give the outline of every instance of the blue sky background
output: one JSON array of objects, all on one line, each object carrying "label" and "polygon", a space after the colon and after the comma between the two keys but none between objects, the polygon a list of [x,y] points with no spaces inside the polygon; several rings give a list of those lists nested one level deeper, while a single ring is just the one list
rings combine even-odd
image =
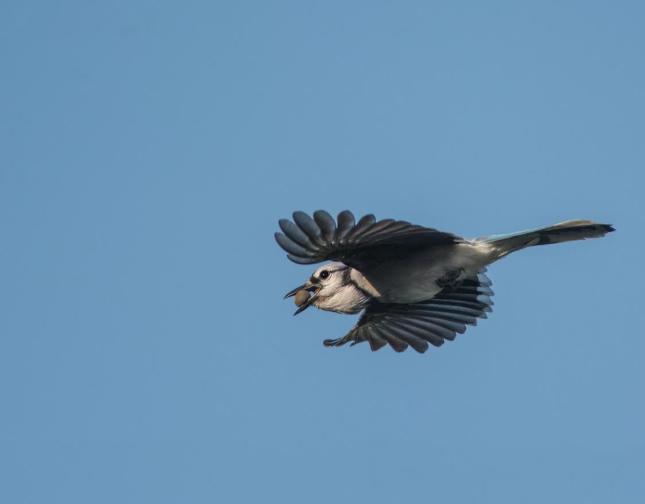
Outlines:
[{"label": "blue sky background", "polygon": [[[0,6],[0,481],[0,501],[9,503],[490,502],[641,503],[645,492],[644,318],[643,297],[645,118],[645,9],[642,2],[461,2],[128,2],[3,2]],[[602,240],[526,250],[490,268],[497,301],[494,314],[454,342],[424,354],[369,351],[368,345],[326,350],[320,341],[343,335],[353,318],[314,311],[292,318],[293,304],[281,297],[312,271],[289,263],[272,239],[279,218],[320,208],[399,218],[468,236],[509,232],[577,217],[614,223],[619,231]]]}]

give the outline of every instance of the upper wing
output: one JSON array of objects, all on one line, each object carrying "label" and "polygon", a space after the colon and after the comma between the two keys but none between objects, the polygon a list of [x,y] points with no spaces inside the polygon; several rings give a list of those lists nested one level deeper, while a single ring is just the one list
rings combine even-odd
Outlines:
[{"label": "upper wing", "polygon": [[390,258],[431,245],[450,244],[462,240],[458,236],[429,228],[391,219],[377,221],[372,214],[365,215],[357,223],[352,212],[346,210],[339,213],[336,222],[328,212],[320,210],[313,213],[313,218],[303,212],[298,211],[293,213],[293,222],[287,219],[282,219],[278,222],[283,233],[275,233],[276,242],[286,251],[289,259],[300,264],[310,264],[330,260],[336,260],[358,269],[380,263]]},{"label": "upper wing", "polygon": [[423,353],[428,349],[428,343],[439,347],[446,340],[454,340],[457,333],[464,333],[467,325],[476,325],[478,318],[486,318],[486,312],[491,312],[493,303],[490,298],[493,294],[490,279],[482,272],[475,277],[464,280],[457,288],[446,289],[430,300],[413,304],[385,304],[373,301],[365,311],[354,328],[343,338],[323,341],[325,346],[340,346],[349,342],[353,345],[367,340],[374,352],[389,343],[395,351],[401,352],[411,346],[418,352]]}]

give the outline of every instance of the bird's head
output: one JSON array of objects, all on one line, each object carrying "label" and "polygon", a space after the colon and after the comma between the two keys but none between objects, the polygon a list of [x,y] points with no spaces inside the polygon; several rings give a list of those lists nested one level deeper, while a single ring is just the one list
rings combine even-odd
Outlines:
[{"label": "bird's head", "polygon": [[335,262],[325,264],[317,269],[308,281],[287,293],[284,298],[295,296],[298,307],[294,314],[296,315],[312,305],[320,309],[344,313],[356,313],[362,309],[367,301],[367,296],[356,285],[352,279],[351,268],[342,263]]}]

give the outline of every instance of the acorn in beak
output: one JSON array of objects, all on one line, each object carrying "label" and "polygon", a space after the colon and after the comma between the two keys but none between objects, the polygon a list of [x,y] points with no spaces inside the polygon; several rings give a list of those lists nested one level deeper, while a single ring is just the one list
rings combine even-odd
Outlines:
[{"label": "acorn in beak", "polygon": [[284,297],[284,299],[291,297],[294,297],[294,302],[298,307],[294,314],[294,316],[300,313],[313,304],[317,298],[320,287],[313,284],[310,280],[308,282],[288,292]]}]

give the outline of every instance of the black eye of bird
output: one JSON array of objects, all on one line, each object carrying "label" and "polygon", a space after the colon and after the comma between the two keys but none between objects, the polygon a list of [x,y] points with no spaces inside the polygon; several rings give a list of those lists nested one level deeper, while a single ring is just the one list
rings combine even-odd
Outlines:
[{"label": "black eye of bird", "polygon": [[326,279],[330,276],[330,272],[328,270],[324,270],[322,271],[321,271],[319,276],[320,276],[321,279]]}]

